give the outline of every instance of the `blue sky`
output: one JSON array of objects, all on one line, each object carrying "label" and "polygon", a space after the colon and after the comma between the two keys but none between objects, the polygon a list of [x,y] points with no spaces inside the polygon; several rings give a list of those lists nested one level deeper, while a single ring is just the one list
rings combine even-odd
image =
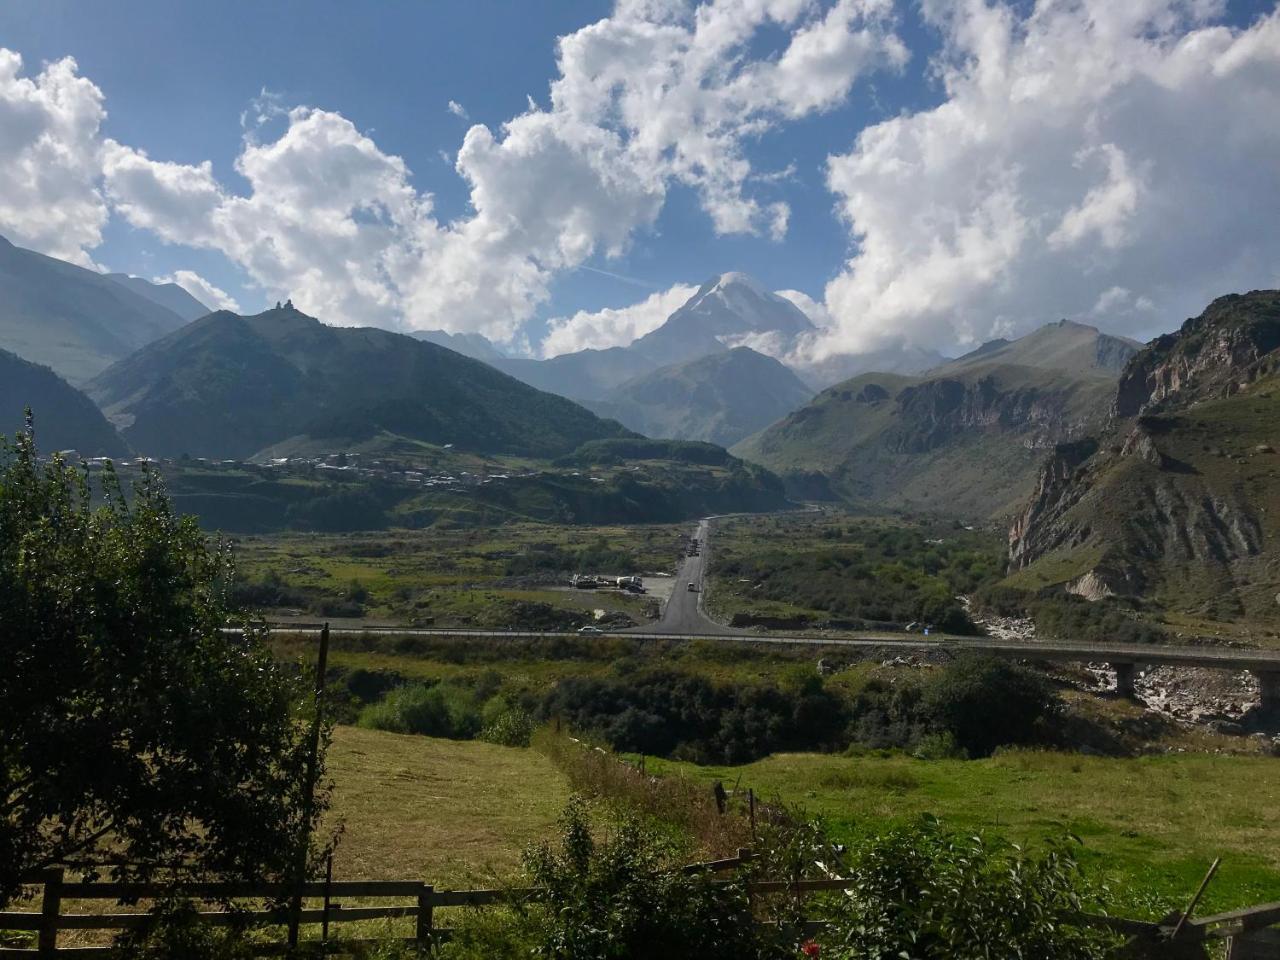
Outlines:
[{"label": "blue sky", "polygon": [[[1237,246],[1187,279],[1156,250],[1174,194],[1196,179],[1252,169],[1247,184],[1275,201],[1276,178],[1255,172],[1275,159],[1274,140],[1259,132],[1227,147],[1230,163],[1212,162],[1194,149],[1170,164],[1155,146],[1178,130],[1146,126],[1136,102],[1180,61],[1173,51],[1193,33],[1212,38],[1214,49],[1144,112],[1160,117],[1210,118],[1230,101],[1233,129],[1275,121],[1241,111],[1265,109],[1277,65],[1275,3],[1145,3],[1151,14],[1099,27],[1106,4],[987,5],[856,0],[774,0],[777,15],[761,17],[722,0],[727,20],[746,24],[739,42],[707,47],[720,61],[703,74],[702,87],[783,61],[801,33],[856,40],[864,64],[833,80],[830,64],[809,60],[765,96],[739,90],[707,107],[725,114],[699,128],[697,100],[686,129],[676,103],[629,126],[606,113],[555,121],[549,88],[561,75],[556,41],[602,21],[615,27],[609,43],[630,42],[638,25],[697,33],[698,4],[676,15],[569,0],[350,3],[310,0],[177,4],[155,0],[9,0],[0,10],[0,47],[22,56],[18,79],[35,83],[46,65],[74,57],[75,75],[97,87],[105,112],[92,143],[119,145],[115,160],[91,168],[66,235],[34,227],[22,209],[5,221],[4,193],[24,186],[0,180],[0,232],[50,252],[154,278],[189,270],[250,311],[286,292],[343,323],[468,328],[537,345],[550,318],[580,317],[567,343],[605,345],[610,331],[587,332],[592,314],[730,269],[752,273],[771,288],[801,291],[842,350],[872,349],[895,337],[952,347],[1069,313],[1140,335],[1166,328],[1211,291],[1276,282],[1277,252],[1252,224],[1220,224]],[[409,172],[354,213],[349,223],[379,234],[339,252],[316,241],[317,276],[266,262],[243,220],[214,232],[191,224],[213,207],[161,192],[163,176],[212,164],[204,186],[231,203],[259,191],[236,167],[247,141],[270,147],[301,122],[293,108],[314,108],[331,125],[349,124],[382,166],[401,157]],[[580,152],[584,129],[620,137],[629,165],[581,220],[542,238],[410,240],[475,218],[474,192],[479,181],[496,223],[530,208],[501,191],[553,188],[557,159],[539,152],[549,129]],[[1062,74],[1040,88],[1044,103],[1022,115],[1028,76],[1052,76],[1036,58],[1046,39],[1063,48]],[[353,250],[386,260],[374,276],[339,281],[325,263],[350,262]],[[974,130],[1010,123],[963,150],[945,130],[947,113],[971,116]],[[467,131],[485,125],[496,143],[477,145],[470,183],[453,166]],[[1114,89],[1084,86],[1070,60],[1096,57],[1099,75],[1127,73]],[[1004,47],[1004,90],[982,87],[982,68],[995,36]],[[546,126],[531,130],[527,149],[503,132],[504,122],[531,114],[529,97]],[[477,298],[519,267],[531,276],[502,300]],[[1203,247],[1181,245],[1164,257],[1211,259],[1222,238],[1206,236]],[[686,163],[669,156],[710,129],[713,145]],[[637,145],[655,130],[671,138],[656,156],[636,160]],[[1211,64],[1233,54],[1253,60],[1224,83]],[[316,159],[299,159],[337,184],[358,175]],[[672,76],[685,75],[692,42],[674,47]],[[293,251],[303,260],[318,225],[302,225]],[[583,66],[574,83],[610,85],[602,70]],[[620,160],[606,150],[586,163],[616,173]],[[875,149],[854,147],[866,127],[887,138]],[[645,188],[614,202],[607,192],[643,180]],[[1233,217],[1249,217],[1244,198],[1226,203]],[[788,209],[783,233],[773,219],[779,203]],[[166,221],[181,199],[195,211]],[[838,25],[829,13],[847,4],[851,11]],[[263,234],[282,229],[276,220],[262,220]],[[417,267],[398,266],[410,248]],[[456,260],[448,270],[421,261]]]}]

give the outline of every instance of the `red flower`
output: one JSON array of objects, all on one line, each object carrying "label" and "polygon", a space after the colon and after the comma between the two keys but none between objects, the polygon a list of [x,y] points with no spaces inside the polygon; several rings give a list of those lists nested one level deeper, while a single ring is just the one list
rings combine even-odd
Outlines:
[{"label": "red flower", "polygon": [[809,940],[801,945],[800,950],[805,957],[812,958],[817,958],[820,954],[820,949],[819,944],[812,940]]}]

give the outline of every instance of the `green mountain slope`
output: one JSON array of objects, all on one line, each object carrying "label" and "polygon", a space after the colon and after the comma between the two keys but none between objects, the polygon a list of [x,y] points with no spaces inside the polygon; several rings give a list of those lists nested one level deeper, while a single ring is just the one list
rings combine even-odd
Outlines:
[{"label": "green mountain slope", "polygon": [[1033,495],[1010,531],[1011,585],[1034,588],[1058,586],[1091,598],[1112,594],[1135,598],[1155,608],[1211,621],[1280,622],[1277,537],[1280,533],[1280,351],[1280,291],[1256,291],[1246,295],[1221,298],[1175,333],[1159,338],[1129,362],[1118,385],[1113,420],[1097,435],[1057,449],[1043,468]]},{"label": "green mountain slope", "polygon": [[291,438],[302,444],[331,439],[333,450],[380,433],[468,450],[535,456],[560,456],[588,440],[628,434],[620,425],[603,420],[570,401],[531,388],[481,363],[437,345],[379,329],[329,327],[289,306],[246,317],[223,311],[208,315],[108,369],[90,385],[90,392],[136,450],[155,456],[188,454],[224,458],[249,458],[270,446],[283,456]]},{"label": "green mountain slope", "polygon": [[995,363],[1085,374],[1092,372],[1102,376],[1113,377],[1119,375],[1129,360],[1144,347],[1137,341],[1100,332],[1096,328],[1064,319],[1042,327],[1026,336],[1013,341],[1001,339],[988,342],[970,353],[929,370],[926,375],[932,377],[957,375]]},{"label": "green mountain slope", "polygon": [[182,326],[185,319],[166,307],[107,276],[15,246],[0,237],[0,349],[7,349],[30,361],[47,366],[74,384],[82,384],[118,359]]},{"label": "green mountain slope", "polygon": [[633,379],[611,392],[603,401],[587,404],[593,409],[648,437],[688,440],[702,440],[728,447],[808,402],[814,393],[789,369],[776,360],[743,346],[653,371]]},{"label": "green mountain slope", "polygon": [[1058,443],[1083,435],[1105,416],[1114,395],[1116,373],[1107,364],[1118,340],[1082,324],[1053,323],[1016,342],[993,344],[918,377],[878,373],[863,374],[822,392],[809,404],[733,448],[734,453],[786,476],[801,496],[813,489],[815,473],[837,497],[866,508],[922,510],[969,518],[1011,515],[1031,492],[1044,453]]},{"label": "green mountain slope", "polygon": [[44,453],[72,449],[87,457],[124,455],[128,450],[119,435],[89,398],[68,384],[47,367],[36,365],[4,350],[0,350],[0,433],[12,437],[17,430],[24,428],[24,410],[29,407],[35,417],[36,434],[40,449]]}]

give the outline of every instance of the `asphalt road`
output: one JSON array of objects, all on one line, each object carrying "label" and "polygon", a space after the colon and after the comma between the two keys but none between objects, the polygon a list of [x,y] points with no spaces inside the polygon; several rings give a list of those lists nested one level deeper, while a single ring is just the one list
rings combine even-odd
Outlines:
[{"label": "asphalt road", "polygon": [[[704,574],[710,548],[709,542],[711,527],[710,522],[705,519],[700,521],[693,534],[700,542],[700,553],[696,556],[684,556],[677,572],[672,593],[657,624],[643,629],[647,632],[655,632],[688,635],[722,635],[729,631],[705,615],[701,603],[704,584]],[[696,593],[688,589],[689,583],[696,585]]]}]

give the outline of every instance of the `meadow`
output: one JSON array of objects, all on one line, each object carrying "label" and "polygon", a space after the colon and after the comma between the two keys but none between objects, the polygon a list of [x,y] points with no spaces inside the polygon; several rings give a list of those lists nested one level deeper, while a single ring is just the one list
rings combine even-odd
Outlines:
[{"label": "meadow", "polygon": [[241,605],[277,617],[300,616],[444,626],[471,626],[569,629],[590,621],[596,608],[623,613],[638,621],[654,610],[646,598],[609,591],[569,591],[564,589],[572,573],[610,573],[673,572],[680,550],[680,536],[691,528],[687,523],[576,528],[528,523],[483,530],[465,529],[337,534],[304,533],[245,536],[233,542],[237,568],[236,598]]},{"label": "meadow", "polygon": [[1201,914],[1280,899],[1280,827],[1269,814],[1280,799],[1280,759],[1191,752],[1132,758],[1095,757],[1077,753],[1017,749],[979,760],[923,760],[901,754],[828,755],[780,754],[738,767],[710,767],[664,761],[648,761],[650,770],[748,789],[823,818],[836,836],[851,838],[924,813],[936,815],[948,826],[967,831],[993,831],[1025,845],[1071,834],[1083,841],[1082,860],[1094,875],[1108,880],[1129,902],[1185,902],[1215,857],[1224,861],[1203,902]]}]

